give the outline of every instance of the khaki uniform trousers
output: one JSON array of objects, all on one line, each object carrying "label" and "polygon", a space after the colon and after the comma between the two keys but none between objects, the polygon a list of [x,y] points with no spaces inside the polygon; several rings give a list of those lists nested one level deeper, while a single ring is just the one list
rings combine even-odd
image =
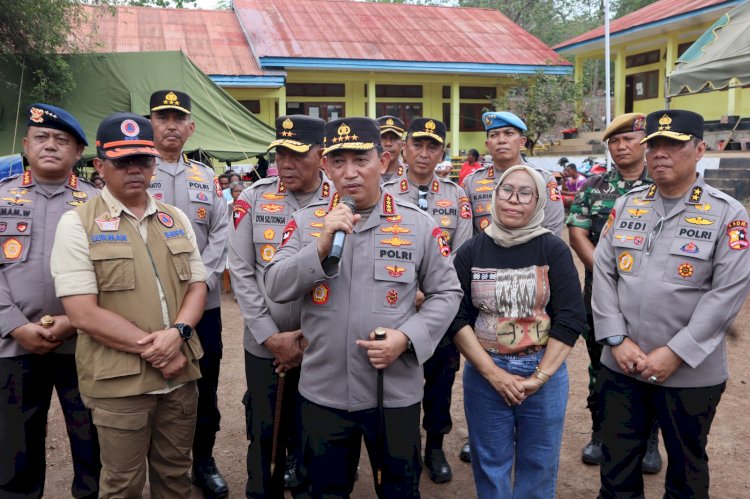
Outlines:
[{"label": "khaki uniform trousers", "polygon": [[141,498],[146,479],[146,461],[147,459],[151,496],[155,498],[185,498],[191,495],[191,481],[189,475],[191,464],[191,449],[195,430],[198,402],[196,381],[191,381],[166,394],[142,395],[114,398],[92,398],[81,395],[85,405],[92,411],[94,423],[99,434],[102,466],[99,495],[100,499],[109,498]]}]

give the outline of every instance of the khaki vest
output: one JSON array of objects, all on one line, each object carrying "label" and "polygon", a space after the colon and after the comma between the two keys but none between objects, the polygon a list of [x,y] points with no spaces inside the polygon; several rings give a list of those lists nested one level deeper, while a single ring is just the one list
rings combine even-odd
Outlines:
[{"label": "khaki vest", "polygon": [[[109,211],[106,202],[99,196],[77,209],[88,238],[90,257],[93,262],[97,280],[99,306],[124,317],[146,332],[164,329],[157,280],[161,283],[166,299],[170,323],[174,322],[187,290],[191,276],[189,258],[194,248],[171,206],[157,202],[157,212],[147,217],[148,246],[144,242],[138,230],[122,215],[117,230],[102,231],[96,219],[101,222]],[[189,362],[181,375],[168,383],[161,373],[138,355],[109,348],[95,341],[83,331],[79,330],[76,354],[80,393],[90,397],[121,397],[141,394],[200,378],[198,362],[203,352],[196,334],[180,349]]]}]

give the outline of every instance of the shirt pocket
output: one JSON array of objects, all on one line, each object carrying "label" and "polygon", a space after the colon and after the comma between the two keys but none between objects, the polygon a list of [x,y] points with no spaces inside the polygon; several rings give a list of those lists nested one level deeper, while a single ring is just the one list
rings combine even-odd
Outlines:
[{"label": "shirt pocket", "polygon": [[133,248],[129,245],[123,244],[100,244],[90,245],[90,257],[93,262],[95,271],[97,278],[98,289],[101,291],[112,291],[129,290],[135,288],[135,269]]},{"label": "shirt pocket", "polygon": [[715,242],[679,238],[675,238],[670,245],[669,254],[663,276],[663,281],[689,287],[698,288],[709,285],[712,278],[712,256]]},{"label": "shirt pocket", "polygon": [[616,232],[613,236],[613,243],[615,261],[615,265],[619,274],[623,276],[638,276],[643,256],[643,244],[645,240],[645,236],[632,234],[624,232]]},{"label": "shirt pocket", "polygon": [[210,211],[212,203],[212,192],[198,189],[188,189],[190,204],[190,213],[188,214],[192,222],[199,224],[209,224],[209,219]]},{"label": "shirt pocket", "polygon": [[180,280],[185,281],[189,280],[192,276],[192,272],[190,266],[190,257],[193,251],[193,246],[187,238],[177,238],[164,240],[169,249],[171,258],[175,269]]},{"label": "shirt pocket", "polygon": [[374,313],[393,314],[405,314],[414,304],[414,292],[417,283],[414,263],[401,261],[394,262],[379,260],[375,260],[373,293],[371,301]]}]

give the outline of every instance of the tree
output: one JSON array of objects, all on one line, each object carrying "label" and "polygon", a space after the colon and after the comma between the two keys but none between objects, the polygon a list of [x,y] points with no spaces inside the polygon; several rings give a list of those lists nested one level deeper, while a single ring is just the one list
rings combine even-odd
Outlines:
[{"label": "tree", "polygon": [[[70,34],[85,18],[85,14],[80,4],[72,0],[0,0],[0,55],[22,67],[25,75],[24,81],[28,81],[30,85],[28,91],[33,99],[53,102],[57,102],[74,89],[75,85],[69,66],[60,53],[76,51],[76,43]],[[9,87],[8,66],[0,69],[0,81]]]},{"label": "tree", "polygon": [[514,77],[514,81],[500,98],[491,100],[492,106],[497,110],[509,110],[522,117],[528,128],[527,137],[531,142],[529,149],[531,155],[542,135],[557,127],[568,127],[577,125],[582,119],[581,113],[582,85],[575,83],[570,76],[550,75],[540,71],[533,75],[518,75]]}]

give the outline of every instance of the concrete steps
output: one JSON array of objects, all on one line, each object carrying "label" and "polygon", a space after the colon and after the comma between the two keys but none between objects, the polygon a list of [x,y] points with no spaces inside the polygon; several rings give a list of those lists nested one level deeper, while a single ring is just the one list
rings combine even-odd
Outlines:
[{"label": "concrete steps", "polygon": [[728,158],[722,157],[720,161],[718,169],[705,169],[704,176],[706,183],[739,200],[750,197],[750,161],[746,158]]}]

